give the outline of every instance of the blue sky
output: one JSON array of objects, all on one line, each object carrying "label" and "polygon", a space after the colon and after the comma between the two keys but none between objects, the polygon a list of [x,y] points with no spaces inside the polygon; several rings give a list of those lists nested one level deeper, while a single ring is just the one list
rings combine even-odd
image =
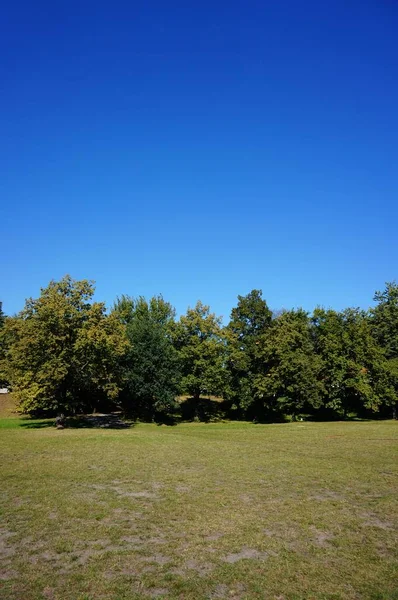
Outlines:
[{"label": "blue sky", "polygon": [[161,293],[182,313],[199,298],[227,320],[238,295],[260,287],[271,308],[370,306],[374,291],[398,276],[398,248],[396,238],[398,215],[398,3],[392,0],[280,2],[225,1],[199,2],[42,2],[4,4],[0,26],[0,173],[1,227],[0,298],[8,315],[22,308],[25,297],[38,295],[40,287],[65,274],[97,280],[97,298],[111,303],[117,294],[146,295]]}]

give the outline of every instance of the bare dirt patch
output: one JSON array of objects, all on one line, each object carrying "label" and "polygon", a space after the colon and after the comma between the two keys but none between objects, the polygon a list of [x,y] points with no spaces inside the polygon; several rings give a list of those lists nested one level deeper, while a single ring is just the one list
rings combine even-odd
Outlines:
[{"label": "bare dirt patch", "polygon": [[16,554],[16,550],[15,546],[11,543],[11,539],[15,534],[5,528],[0,528],[0,561],[1,565],[0,570],[0,580],[4,580],[3,581],[15,578],[18,575],[15,570],[11,568],[12,557]]},{"label": "bare dirt patch", "polygon": [[153,589],[146,591],[145,594],[146,595],[152,598],[158,598],[168,593],[168,589],[164,588],[153,588]]},{"label": "bare dirt patch", "polygon": [[209,535],[204,538],[205,541],[216,541],[220,539],[225,535],[221,533],[215,533],[210,535]]},{"label": "bare dirt patch", "polygon": [[14,555],[16,550],[13,545],[11,545],[9,541],[15,534],[5,528],[0,528],[0,558],[3,560]]},{"label": "bare dirt patch", "polygon": [[152,491],[147,490],[135,491],[130,491],[124,487],[114,485],[100,484],[91,484],[90,487],[96,490],[112,491],[116,493],[120,497],[128,497],[140,499],[158,499],[158,494]]},{"label": "bare dirt patch", "polygon": [[233,564],[241,560],[248,559],[253,559],[266,560],[269,556],[269,552],[261,552],[257,550],[252,548],[244,547],[240,552],[236,553],[232,553],[226,556],[223,560],[228,563]]},{"label": "bare dirt patch", "polygon": [[359,516],[363,519],[363,523],[365,526],[374,527],[385,530],[390,530],[396,528],[393,522],[381,520],[376,514],[369,512],[368,513],[364,513]]},{"label": "bare dirt patch", "polygon": [[125,542],[130,546],[135,546],[142,545],[144,542],[144,540],[138,536],[123,536],[121,539],[121,541]]},{"label": "bare dirt patch", "polygon": [[159,497],[153,492],[147,491],[131,492],[121,489],[123,488],[118,488],[114,487],[113,490],[121,497],[141,498],[146,499],[155,499]]},{"label": "bare dirt patch", "polygon": [[48,550],[31,555],[27,560],[33,564],[39,564],[42,562],[52,562],[54,568],[61,572],[67,573],[77,565],[84,565],[94,558],[102,557],[106,553],[114,553],[133,552],[141,549],[145,541],[137,536],[126,537],[121,539],[122,544],[112,544],[111,540],[106,538],[89,541],[84,542],[82,545],[76,547],[70,552],[59,552]]},{"label": "bare dirt patch", "polygon": [[217,584],[217,585],[212,593],[211,592],[210,598],[213,599],[223,599],[227,598],[228,592],[228,586],[224,584]]},{"label": "bare dirt patch", "polygon": [[157,564],[162,566],[170,562],[171,562],[172,559],[159,553],[155,553],[154,555],[148,556],[142,559],[146,562],[152,562],[157,563]]},{"label": "bare dirt patch", "polygon": [[264,534],[268,537],[274,537],[278,535],[276,531],[268,528],[265,528],[262,530]]},{"label": "bare dirt patch", "polygon": [[322,490],[318,493],[313,495],[309,498],[310,500],[325,501],[329,501],[334,500],[339,501],[343,501],[345,500],[344,496],[332,490]]},{"label": "bare dirt patch", "polygon": [[4,567],[0,568],[0,579],[1,581],[5,581],[16,578],[19,574],[14,570],[10,568],[8,568],[4,566]]},{"label": "bare dirt patch", "polygon": [[155,490],[160,490],[164,488],[165,486],[162,482],[158,482],[154,481],[153,483],[152,481],[152,488]]},{"label": "bare dirt patch", "polygon": [[243,494],[239,496],[240,501],[246,504],[249,504],[253,502],[253,496],[252,496],[248,494]]},{"label": "bare dirt patch", "polygon": [[142,512],[134,511],[129,511],[121,508],[117,508],[112,510],[109,515],[101,519],[101,523],[109,525],[120,525],[122,524],[131,528],[135,528],[137,525],[137,521],[141,520],[145,517]]},{"label": "bare dirt patch", "polygon": [[244,594],[246,590],[246,586],[240,583],[239,583],[231,588],[224,584],[218,584],[210,595],[210,598],[216,600],[223,600],[228,598],[238,600],[243,597],[242,594]]},{"label": "bare dirt patch", "polygon": [[191,491],[191,487],[186,485],[177,485],[175,489],[177,493],[188,493]]},{"label": "bare dirt patch", "polygon": [[214,569],[214,564],[206,562],[204,563],[193,559],[189,559],[179,568],[175,568],[170,570],[171,573],[182,577],[186,577],[190,571],[195,571],[195,576],[204,577],[208,576]]},{"label": "bare dirt patch", "polygon": [[317,546],[321,547],[325,547],[330,546],[330,541],[334,539],[335,536],[332,533],[319,530],[314,527],[310,527],[313,533],[313,541]]},{"label": "bare dirt patch", "polygon": [[186,568],[190,570],[194,570],[198,576],[205,576],[209,575],[214,568],[214,565],[210,563],[199,563],[198,561],[194,560],[188,560],[185,564]]}]

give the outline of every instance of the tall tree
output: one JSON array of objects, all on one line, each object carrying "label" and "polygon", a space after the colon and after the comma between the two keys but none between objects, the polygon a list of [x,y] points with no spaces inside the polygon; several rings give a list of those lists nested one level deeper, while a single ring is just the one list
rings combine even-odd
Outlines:
[{"label": "tall tree", "polygon": [[371,311],[373,318],[373,325],[375,334],[381,346],[385,349],[387,359],[394,359],[398,357],[398,284],[391,282],[386,284],[385,290],[376,292],[373,300],[377,302],[377,306]]},{"label": "tall tree", "polygon": [[317,354],[322,360],[322,368],[320,376],[324,387],[324,406],[338,414],[345,414],[350,411],[360,414],[366,411],[378,411],[385,398],[391,396],[391,387],[388,380],[387,364],[383,350],[372,335],[371,321],[368,313],[359,309],[349,309],[339,312],[319,308],[314,311],[312,322],[315,348]]},{"label": "tall tree", "polygon": [[373,300],[377,302],[377,306],[371,310],[373,332],[376,339],[380,345],[384,350],[387,361],[388,381],[393,391],[386,400],[386,405],[391,407],[394,418],[398,418],[398,284],[394,282],[387,283],[383,291],[376,292]]},{"label": "tall tree", "polygon": [[113,313],[125,323],[129,345],[123,361],[124,386],[121,398],[125,410],[134,414],[138,417],[150,420],[172,414],[177,408],[176,398],[179,389],[180,371],[178,354],[173,345],[171,333],[173,329],[175,312],[174,308],[160,296],[154,297],[148,301],[142,297],[135,299],[127,296],[123,296],[115,302]]},{"label": "tall tree", "polygon": [[344,318],[342,314],[333,310],[326,310],[322,308],[316,308],[311,319],[313,327],[312,329],[315,351],[322,361],[320,376],[323,386],[323,403],[326,410],[337,414],[343,413],[345,404],[344,383],[346,378],[347,368],[347,360],[345,343],[344,338]]},{"label": "tall tree", "polygon": [[254,382],[263,367],[257,356],[257,347],[260,338],[271,325],[272,313],[262,295],[262,290],[253,290],[245,296],[238,296],[238,305],[232,309],[230,321],[225,330],[227,342],[227,354],[228,380],[227,395],[232,401],[233,408],[242,416],[254,400],[255,395]]},{"label": "tall tree", "polygon": [[272,322],[272,326],[261,338],[257,347],[257,356],[264,366],[255,378],[255,394],[258,401],[257,405],[263,409],[265,413],[281,413],[296,417],[300,412],[317,409],[321,402],[321,384],[319,380],[319,374],[321,367],[321,361],[314,353],[308,315],[304,310],[300,309],[296,311],[286,311]]},{"label": "tall tree", "polygon": [[386,377],[386,364],[384,351],[374,339],[372,335],[371,323],[368,312],[358,309],[346,309],[342,312],[344,320],[344,344],[347,361],[347,370],[344,385],[344,399],[345,409],[360,413],[364,409],[368,411],[377,412],[382,404],[384,394],[390,394],[390,390],[385,387],[388,383]]},{"label": "tall tree", "polygon": [[225,344],[222,336],[221,321],[214,313],[210,313],[210,308],[198,301],[194,308],[189,308],[186,315],[182,315],[174,330],[174,342],[180,356],[182,372],[181,388],[184,393],[188,393],[197,400],[204,394],[222,394],[225,386]]},{"label": "tall tree", "polygon": [[5,315],[2,309],[2,302],[0,302],[0,387],[7,386],[7,381],[6,376],[4,371],[5,367],[4,361],[6,353],[6,338],[4,329],[5,319]]},{"label": "tall tree", "polygon": [[24,308],[17,316],[6,320],[5,331],[10,341],[5,361],[7,375],[21,410],[25,413],[85,410],[96,406],[99,401],[110,401],[116,398],[119,391],[118,370],[117,363],[126,346],[123,326],[116,318],[106,316],[104,303],[90,303],[94,292],[94,285],[88,281],[75,281],[69,275],[58,282],[52,281],[41,293],[40,298],[27,300]]}]

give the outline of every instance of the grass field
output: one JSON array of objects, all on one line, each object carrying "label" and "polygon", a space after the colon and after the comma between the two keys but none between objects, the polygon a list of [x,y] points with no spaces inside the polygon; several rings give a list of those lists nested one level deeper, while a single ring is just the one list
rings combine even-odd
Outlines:
[{"label": "grass field", "polygon": [[22,420],[9,415],[0,422],[1,475],[0,592],[1,600],[74,600],[163,598],[191,600],[210,599],[398,599],[397,504],[397,468],[398,422],[298,423],[275,425],[256,425],[244,423],[182,424],[175,427],[140,425],[125,430],[81,429],[56,430],[43,421]]}]

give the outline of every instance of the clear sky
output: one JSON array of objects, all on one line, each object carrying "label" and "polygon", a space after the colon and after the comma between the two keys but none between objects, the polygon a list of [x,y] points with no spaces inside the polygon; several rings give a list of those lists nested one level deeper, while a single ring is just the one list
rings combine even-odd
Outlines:
[{"label": "clear sky", "polygon": [[0,193],[1,213],[0,297],[7,315],[21,309],[27,296],[38,296],[40,287],[66,274],[97,281],[97,298],[111,303],[117,294],[146,295],[161,293],[182,313],[199,298],[226,320],[239,295],[260,287],[271,308],[370,306],[374,291],[398,276],[398,4],[395,0],[231,1],[58,1],[4,2],[0,22]]}]

